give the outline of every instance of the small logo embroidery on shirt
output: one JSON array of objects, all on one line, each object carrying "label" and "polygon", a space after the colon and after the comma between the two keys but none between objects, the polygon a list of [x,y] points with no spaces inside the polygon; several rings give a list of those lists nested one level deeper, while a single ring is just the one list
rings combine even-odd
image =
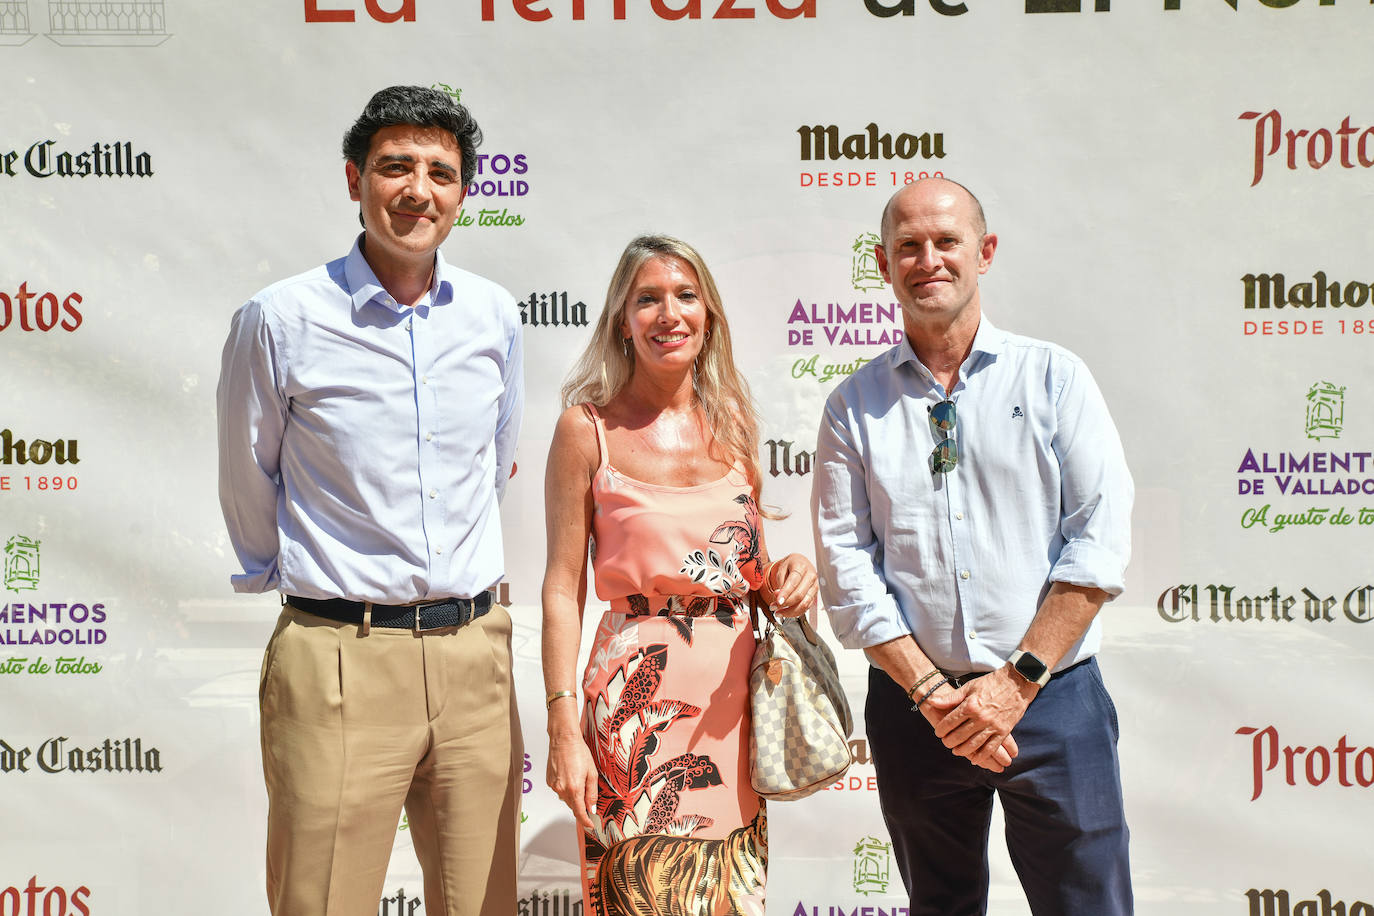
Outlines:
[{"label": "small logo embroidery on shirt", "polygon": [[1014,419],[1020,419],[1025,418],[1021,406],[1014,406],[1011,413],[1011,417]]}]

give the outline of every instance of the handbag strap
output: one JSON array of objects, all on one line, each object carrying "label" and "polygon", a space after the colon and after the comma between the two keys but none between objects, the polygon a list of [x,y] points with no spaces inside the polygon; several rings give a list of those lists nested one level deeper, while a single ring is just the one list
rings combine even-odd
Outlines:
[{"label": "handbag strap", "polygon": [[763,624],[765,619],[769,626],[775,628],[777,627],[777,621],[768,606],[759,600],[757,593],[751,591],[749,597],[749,605],[751,622],[756,639],[762,639],[766,632]]},{"label": "handbag strap", "polygon": [[[751,621],[756,638],[761,639],[767,634],[762,621],[766,619],[769,629],[783,631],[781,624],[770,608],[765,604],[758,600],[756,593],[751,592],[749,605],[750,607]],[[811,645],[817,646],[822,644],[820,636],[808,620],[806,614],[802,614],[794,618],[802,635]]]}]

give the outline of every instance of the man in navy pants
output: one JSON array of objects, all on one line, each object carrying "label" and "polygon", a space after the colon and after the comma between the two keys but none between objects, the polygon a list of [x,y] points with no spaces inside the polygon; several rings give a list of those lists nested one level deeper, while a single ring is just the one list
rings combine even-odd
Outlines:
[{"label": "man in navy pants", "polygon": [[1117,432],[1093,378],[1081,359],[1056,345],[998,330],[982,313],[978,277],[990,268],[997,247],[976,197],[956,182],[926,178],[897,191],[884,209],[877,261],[902,308],[906,339],[841,382],[828,400],[820,428],[813,498],[821,590],[837,636],[846,647],[864,649],[871,661],[866,723],[882,807],[914,916],[958,916],[987,913],[987,842],[994,792],[1002,801],[1010,855],[1035,916],[1114,916],[1134,911],[1117,754],[1118,720],[1096,663],[1102,605],[1121,591],[1128,555],[1133,488]]}]

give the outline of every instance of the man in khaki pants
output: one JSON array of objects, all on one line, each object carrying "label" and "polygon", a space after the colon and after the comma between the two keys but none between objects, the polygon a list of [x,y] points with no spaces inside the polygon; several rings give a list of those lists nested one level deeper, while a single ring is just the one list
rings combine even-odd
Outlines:
[{"label": "man in khaki pants", "polygon": [[[274,916],[369,916],[376,913],[403,805],[424,876],[426,912],[451,916],[507,916],[514,912],[522,749],[511,679],[511,619],[487,591],[504,575],[498,501],[510,476],[523,402],[521,325],[513,297],[491,282],[448,264],[440,252],[475,173],[481,133],[467,110],[443,93],[418,87],[393,87],[377,93],[343,140],[350,199],[358,202],[363,230],[346,256],[266,288],[235,313],[224,352],[218,395],[221,505],[242,571],[231,578],[236,592],[281,591],[284,608],[265,655],[260,685],[262,754],[268,797],[267,890]],[[300,171],[315,166],[284,149],[263,167]]]}]

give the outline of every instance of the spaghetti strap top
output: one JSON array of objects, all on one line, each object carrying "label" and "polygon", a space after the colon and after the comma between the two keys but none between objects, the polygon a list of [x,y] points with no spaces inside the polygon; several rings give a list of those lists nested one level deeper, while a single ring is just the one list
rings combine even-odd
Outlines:
[{"label": "spaghetti strap top", "polygon": [[762,573],[759,512],[746,476],[737,465],[716,481],[680,488],[640,481],[619,472],[610,461],[604,422],[592,404],[584,407],[595,424],[600,463],[593,478],[592,561],[597,596],[617,610],[627,607],[630,596],[723,596],[738,599],[760,585]]}]

